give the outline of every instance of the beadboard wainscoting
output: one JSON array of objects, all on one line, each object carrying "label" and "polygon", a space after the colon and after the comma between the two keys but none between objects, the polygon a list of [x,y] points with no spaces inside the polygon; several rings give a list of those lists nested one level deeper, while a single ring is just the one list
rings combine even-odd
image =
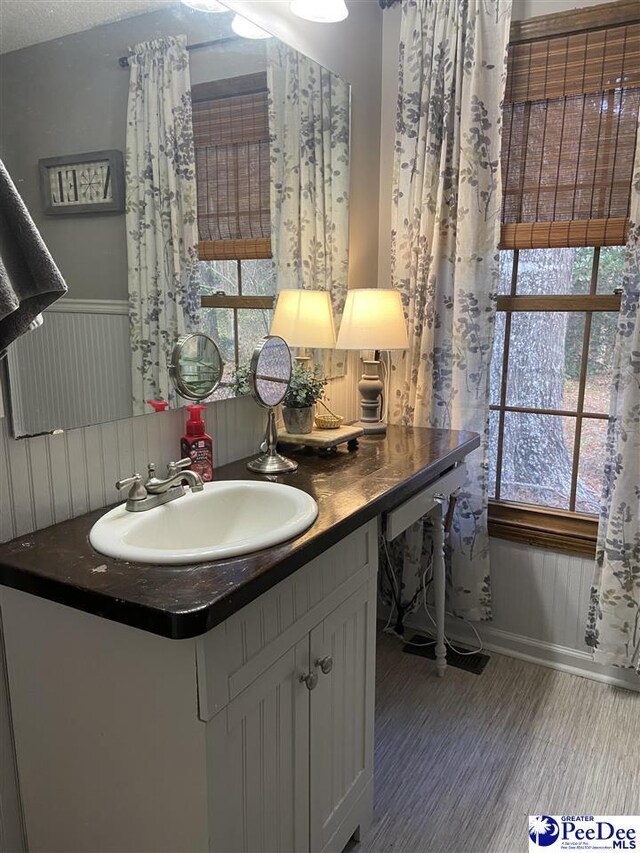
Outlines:
[{"label": "beadboard wainscoting", "polygon": [[[179,455],[179,443],[187,416],[186,410],[148,415],[67,431],[62,433],[15,440],[11,436],[9,419],[0,417],[0,542],[117,502],[121,497],[115,489],[115,480],[136,471],[145,472],[148,461],[155,461],[159,468]],[[205,416],[207,430],[214,438],[214,462],[220,466],[257,452],[264,435],[266,413],[249,397],[223,400],[209,406]],[[349,353],[347,376],[329,381],[326,392],[331,407],[348,421],[358,417],[358,382],[361,366],[357,353]]]},{"label": "beadboard wainscoting", "polygon": [[72,429],[90,423],[100,423],[132,417],[132,397],[130,367],[128,302],[112,300],[85,300],[65,298],[48,309],[44,323],[39,329],[18,339],[8,351],[7,364],[12,394],[12,415],[17,435],[35,435],[55,428]]},{"label": "beadboard wainscoting", "polygon": [[[494,617],[492,623],[474,623],[487,649],[507,655],[618,686],[640,691],[640,680],[633,672],[597,663],[583,640],[593,574],[593,559],[491,538],[491,580]],[[447,618],[447,634],[450,639],[475,647],[475,639],[468,627],[459,620]],[[431,624],[422,610],[406,620],[407,626],[429,632]]]},{"label": "beadboard wainscoting", "polygon": [[[183,409],[167,413],[146,415],[57,434],[14,440],[11,436],[7,417],[0,420],[0,542],[108,505],[122,499],[115,487],[115,481],[136,471],[144,473],[148,462],[155,461],[161,471],[169,460],[177,459],[180,451],[179,442],[188,413]],[[214,439],[214,459],[217,466],[257,452],[264,433],[265,414],[250,398],[233,398],[210,405],[205,416],[207,429]]]}]

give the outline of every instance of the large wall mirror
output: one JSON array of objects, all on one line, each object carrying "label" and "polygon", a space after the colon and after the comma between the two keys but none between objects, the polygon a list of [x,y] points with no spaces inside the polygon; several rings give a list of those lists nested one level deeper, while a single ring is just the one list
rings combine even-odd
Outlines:
[{"label": "large wall mirror", "polygon": [[[185,333],[203,331],[219,343],[226,371],[217,395],[227,394],[235,365],[247,363],[257,340],[269,332],[274,297],[280,288],[329,289],[337,322],[347,290],[350,99],[348,83],[273,37],[253,38],[238,34],[232,11],[202,12],[179,0],[107,0],[97,5],[68,0],[4,0],[0,66],[0,154],[67,283],[70,292],[45,312],[43,325],[12,344],[5,359],[13,433],[17,437],[94,424],[152,412],[150,401],[166,400],[171,408],[184,404],[169,380],[168,361],[175,341]],[[342,354],[325,350],[315,355],[329,377],[343,374]]]}]

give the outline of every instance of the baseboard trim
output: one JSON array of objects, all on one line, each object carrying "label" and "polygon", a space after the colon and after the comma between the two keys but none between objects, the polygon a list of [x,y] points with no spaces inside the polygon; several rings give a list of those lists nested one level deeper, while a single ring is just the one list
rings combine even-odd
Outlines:
[{"label": "baseboard trim", "polygon": [[[485,649],[494,652],[617,687],[640,692],[640,678],[633,672],[601,664],[595,661],[590,653],[504,631],[488,623],[473,623],[481,637]],[[470,630],[461,625],[460,621],[448,617],[446,625],[447,636],[451,640],[473,647],[476,641]],[[420,618],[420,614],[413,614],[405,619],[405,626],[419,631],[430,633],[432,626]]]}]

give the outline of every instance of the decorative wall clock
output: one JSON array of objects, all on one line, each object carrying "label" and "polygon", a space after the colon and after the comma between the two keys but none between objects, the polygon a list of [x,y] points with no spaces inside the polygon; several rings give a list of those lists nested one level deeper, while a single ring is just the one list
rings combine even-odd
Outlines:
[{"label": "decorative wall clock", "polygon": [[41,191],[45,215],[69,215],[73,214],[122,212],[124,208],[124,173],[122,152],[117,150],[108,150],[81,154],[55,157],[39,160]]}]

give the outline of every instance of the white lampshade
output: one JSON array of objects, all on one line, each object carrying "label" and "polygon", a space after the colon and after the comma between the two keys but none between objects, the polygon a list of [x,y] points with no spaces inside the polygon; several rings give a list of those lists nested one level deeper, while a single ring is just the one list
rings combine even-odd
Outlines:
[{"label": "white lampshade", "polygon": [[269,334],[281,336],[290,346],[310,348],[333,348],[335,344],[335,333],[330,296],[327,291],[304,290],[281,290],[278,296]]},{"label": "white lampshade", "polygon": [[314,22],[325,23],[338,22],[347,18],[348,14],[348,10],[344,0],[292,0],[290,5],[291,11],[299,17]]},{"label": "white lampshade", "polygon": [[180,0],[183,4],[195,10],[210,13],[220,13],[229,12],[229,9],[224,6],[216,0]]},{"label": "white lampshade", "polygon": [[400,295],[397,290],[385,289],[351,289],[348,293],[335,349],[350,350],[402,350],[408,348],[407,330]]},{"label": "white lampshade", "polygon": [[238,35],[244,38],[255,39],[263,39],[272,38],[271,34],[266,31],[247,19],[237,14],[233,18],[231,25],[233,31]]}]

